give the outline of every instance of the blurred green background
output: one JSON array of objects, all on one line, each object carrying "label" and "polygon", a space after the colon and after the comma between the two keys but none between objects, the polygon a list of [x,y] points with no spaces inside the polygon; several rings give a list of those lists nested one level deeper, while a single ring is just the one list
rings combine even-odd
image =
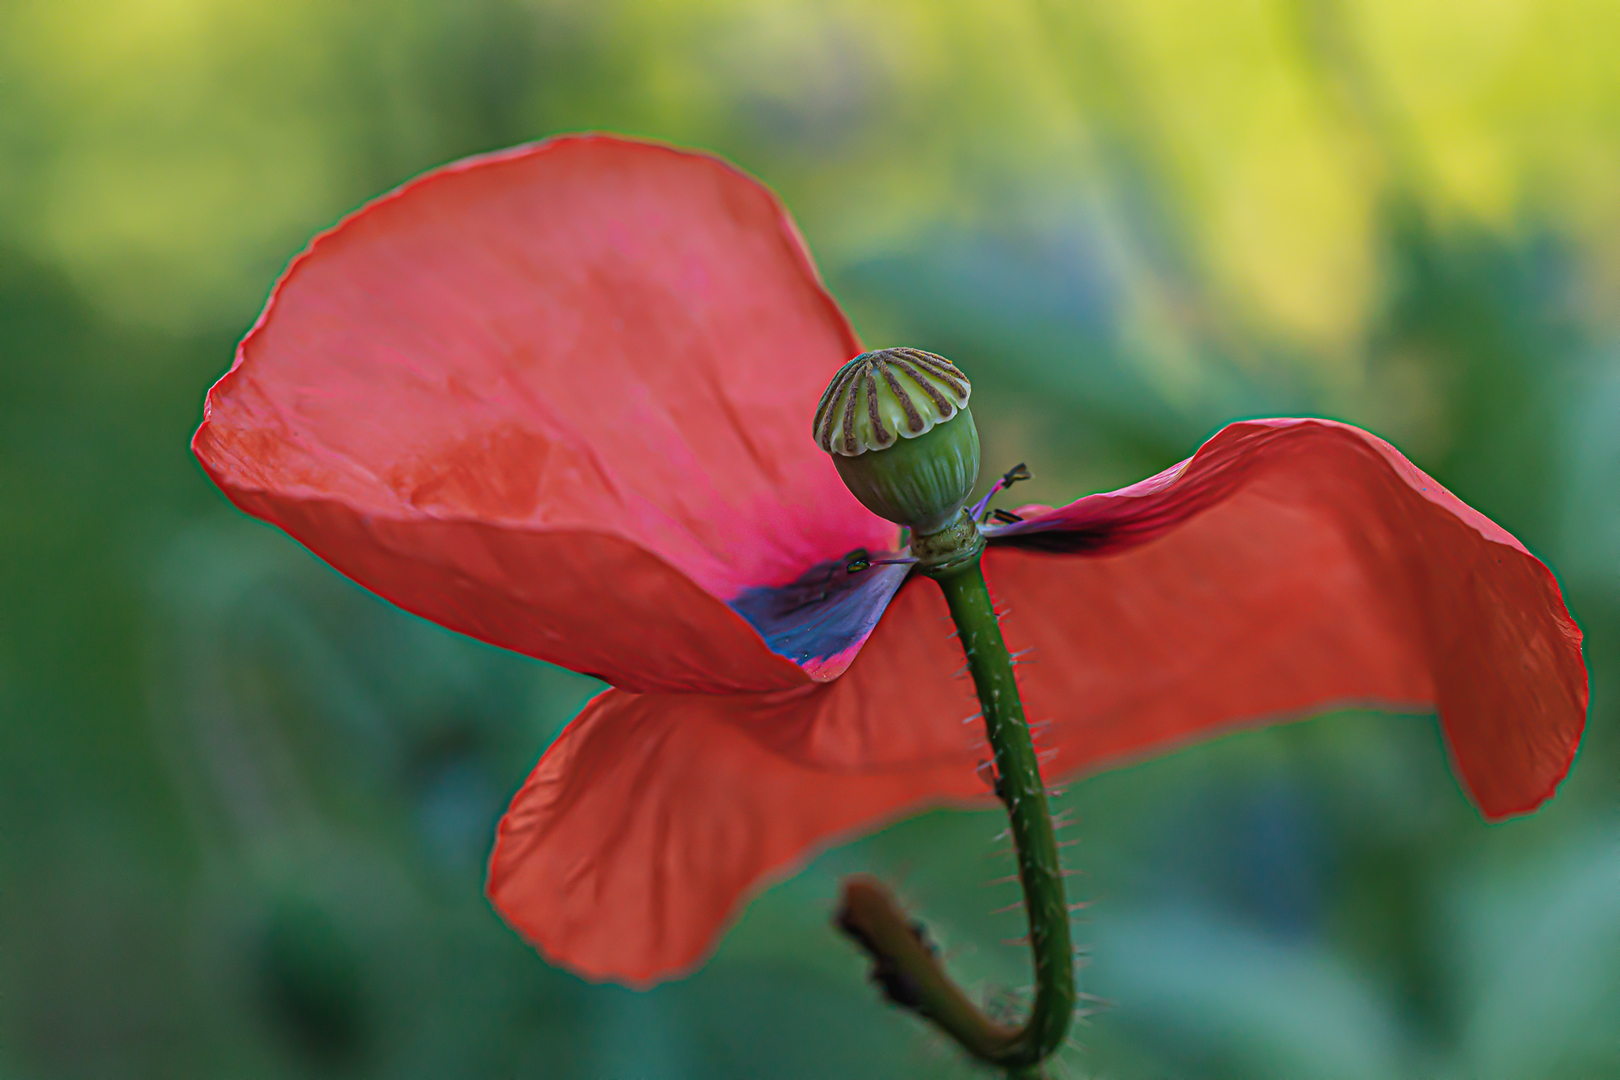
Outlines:
[{"label": "blurred green background", "polygon": [[896,882],[980,994],[1015,1009],[1026,961],[991,857],[995,814],[934,813],[830,852],[759,899],[700,974],[644,995],[586,983],[546,966],[497,920],[481,897],[482,867],[503,802],[594,683],[445,633],[365,595],[287,539],[229,509],[186,451],[206,386],[223,371],[278,271],[310,235],[369,197],[445,160],[563,131],[603,127],[717,150],[781,191],[867,341],[932,348],[972,371],[988,472],[1030,461],[1029,498],[1053,502],[1132,481],[1186,455],[1224,420],[1270,412],[1330,414],[1376,430],[1551,563],[1585,632],[1594,693],[1588,739],[1557,800],[1531,819],[1486,826],[1457,789],[1432,717],[1340,715],[1225,740],[1073,786],[1079,894],[1094,899],[1084,989],[1106,999],[1057,1068],[1066,1077],[1549,1080],[1620,1076],[1620,651],[1620,9],[1607,0],[883,3],[494,0],[249,4],[231,0],[0,0],[0,1080],[283,1077],[690,1080],[980,1076],[918,1022],[879,1005],[857,955],[826,925],[839,875],[866,869]]}]

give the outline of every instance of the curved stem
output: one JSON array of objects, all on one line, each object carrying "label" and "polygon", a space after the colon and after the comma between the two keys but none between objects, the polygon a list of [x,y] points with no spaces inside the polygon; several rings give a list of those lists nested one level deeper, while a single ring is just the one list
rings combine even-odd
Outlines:
[{"label": "curved stem", "polygon": [[1039,1077],[1039,1065],[1061,1045],[1072,1017],[1076,995],[1069,917],[1055,837],[1039,767],[1008,654],[975,552],[969,560],[928,571],[942,589],[960,638],[979,697],[997,774],[997,793],[1007,809],[1025,901],[1035,974],[1035,998],[1030,1016],[1022,1027],[1012,1028],[988,1018],[949,980],[919,924],[911,923],[886,889],[868,877],[846,881],[839,925],[864,946],[875,962],[873,976],[891,1000],[920,1012],[979,1059],[1008,1069],[1011,1077]]},{"label": "curved stem", "polygon": [[1035,973],[1035,1000],[1030,1018],[1021,1032],[1019,1064],[1036,1064],[1060,1047],[1072,1017],[1076,997],[1069,915],[1057,846],[1039,765],[1014,676],[1012,665],[977,558],[973,562],[937,577],[958,630],[983,710],[998,779],[998,793],[1007,809],[1025,901]]}]

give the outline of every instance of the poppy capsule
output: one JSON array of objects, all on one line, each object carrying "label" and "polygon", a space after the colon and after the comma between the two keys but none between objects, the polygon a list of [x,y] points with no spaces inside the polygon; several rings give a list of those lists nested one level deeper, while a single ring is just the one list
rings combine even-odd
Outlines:
[{"label": "poppy capsule", "polygon": [[817,406],[813,432],[819,447],[830,454],[847,487],[867,509],[922,536],[937,533],[956,520],[976,481],[979,467],[979,440],[967,402],[972,387],[963,373],[943,357],[911,348],[890,348],[863,353],[845,364],[833,378]]}]

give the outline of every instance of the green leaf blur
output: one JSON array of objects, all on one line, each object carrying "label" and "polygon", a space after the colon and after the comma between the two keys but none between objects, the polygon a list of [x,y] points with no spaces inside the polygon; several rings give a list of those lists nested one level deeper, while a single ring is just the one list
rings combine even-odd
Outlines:
[{"label": "green leaf blur", "polygon": [[1594,700],[1588,740],[1558,799],[1534,818],[1487,827],[1455,786],[1432,718],[1345,714],[1233,738],[1072,786],[1077,893],[1097,899],[1078,935],[1094,953],[1082,989],[1107,1000],[1058,1065],[1066,1077],[1558,1080],[1620,1075],[1620,741],[1616,736],[1620,560],[1620,6],[1591,0],[994,3],[494,0],[244,4],[220,0],[0,0],[0,1079],[427,1077],[671,1080],[978,1076],[929,1030],[878,1003],[856,954],[828,926],[838,876],[861,869],[895,881],[965,978],[1011,1009],[1027,976],[1005,887],[994,814],[934,813],[830,852],[756,902],[699,975],[644,995],[586,983],[543,965],[482,901],[482,868],[503,803],[595,683],[447,634],[364,594],[283,536],[232,511],[188,456],[204,388],[223,371],[278,271],[314,231],[418,171],[462,155],[566,131],[600,127],[715,149],[780,190],[867,341],[941,352],[972,374],[987,480],[1023,460],[1036,472],[1019,497],[1049,503],[1137,479],[1182,457],[1224,420],[1272,412],[1329,414],[1376,430],[1550,562],[1586,632]]}]

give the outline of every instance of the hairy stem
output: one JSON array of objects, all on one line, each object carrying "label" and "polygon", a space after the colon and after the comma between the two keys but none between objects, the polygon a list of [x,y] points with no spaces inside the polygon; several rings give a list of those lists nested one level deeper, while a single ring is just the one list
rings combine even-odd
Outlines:
[{"label": "hairy stem", "polygon": [[977,558],[968,564],[937,576],[955,622],[984,713],[987,737],[993,751],[999,795],[1007,809],[1029,924],[1029,937],[1035,972],[1035,999],[1031,1015],[1021,1032],[1016,1059],[1003,1059],[1009,1063],[1036,1064],[1060,1047],[1072,1017],[1076,996],[1069,915],[1057,845],[1037,757],[1014,676],[1012,665]]},{"label": "hairy stem", "polygon": [[976,1058],[1006,1068],[1011,1078],[1039,1078],[1040,1064],[1062,1044],[1076,1001],[1069,916],[1055,836],[1037,758],[1013,674],[1013,665],[1000,630],[975,551],[970,558],[929,571],[944,593],[978,692],[997,775],[997,792],[1007,810],[1024,895],[1035,974],[1035,999],[1026,1024],[1015,1029],[994,1021],[974,1005],[946,975],[920,926],[909,921],[887,890],[868,877],[847,881],[839,924],[873,956],[875,977],[891,1000],[917,1011],[950,1035]]}]

